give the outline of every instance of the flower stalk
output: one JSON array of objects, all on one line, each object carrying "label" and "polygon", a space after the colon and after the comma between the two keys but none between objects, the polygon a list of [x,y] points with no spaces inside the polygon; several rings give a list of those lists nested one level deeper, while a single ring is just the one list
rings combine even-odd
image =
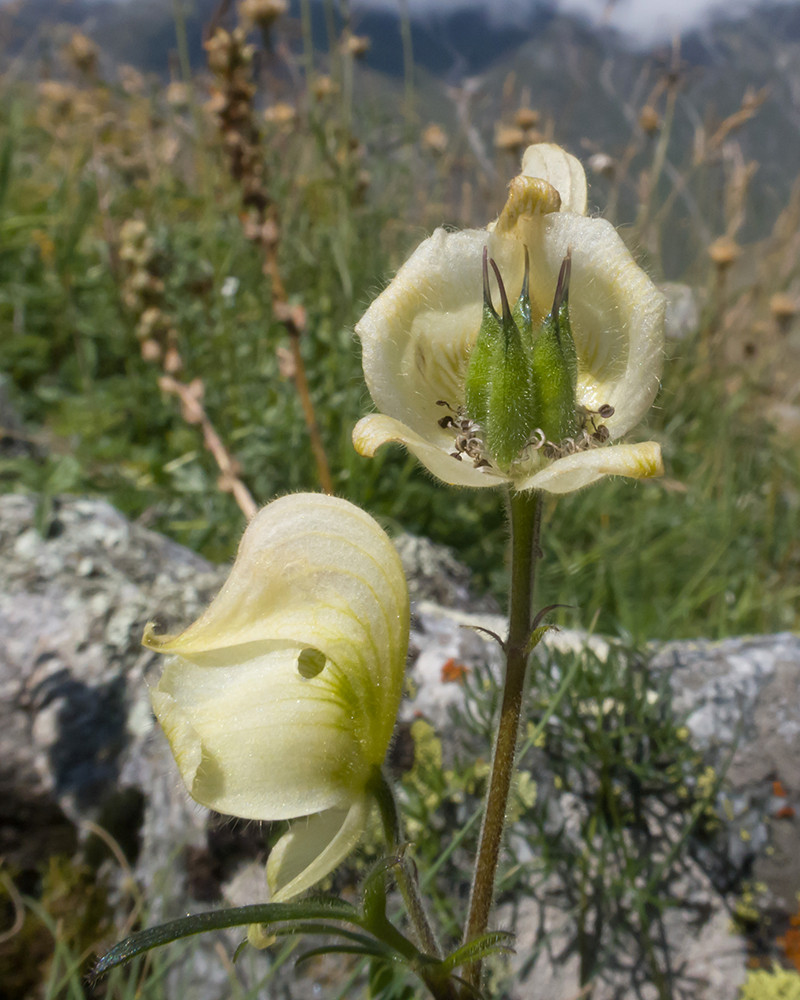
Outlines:
[{"label": "flower stalk", "polygon": [[241,26],[230,33],[219,26],[205,43],[209,65],[216,78],[216,88],[211,103],[227,156],[229,173],[241,189],[244,233],[249,240],[260,248],[264,257],[263,272],[270,281],[274,316],[284,325],[289,337],[292,357],[292,376],[301,405],[316,464],[320,487],[328,496],[334,493],[329,464],[309,388],[300,342],[306,327],[306,315],[303,307],[290,304],[278,259],[281,236],[278,208],[266,185],[267,167],[262,154],[261,139],[252,104],[256,89],[252,79],[253,47],[245,43],[245,30]]},{"label": "flower stalk", "polygon": [[[493,902],[495,882],[515,759],[524,692],[532,621],[532,605],[535,568],[540,553],[538,540],[542,505],[536,492],[512,492],[509,499],[509,514],[511,529],[511,578],[508,639],[505,644],[506,670],[501,712],[494,749],[491,774],[470,897],[464,944],[468,943],[486,932]],[[480,987],[481,961],[475,961],[465,968],[465,980],[476,989]]]},{"label": "flower stalk", "polygon": [[379,809],[384,834],[389,852],[398,855],[398,863],[396,867],[396,879],[419,946],[424,952],[436,958],[442,958],[441,947],[425,911],[415,866],[404,858],[404,849],[401,819],[393,789],[381,770],[377,770],[372,791]]}]

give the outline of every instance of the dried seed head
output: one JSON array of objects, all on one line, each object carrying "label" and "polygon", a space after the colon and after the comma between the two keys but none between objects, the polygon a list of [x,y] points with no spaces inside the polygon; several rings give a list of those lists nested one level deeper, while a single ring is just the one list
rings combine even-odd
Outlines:
[{"label": "dried seed head", "polygon": [[286,0],[241,0],[239,7],[240,16],[244,19],[262,27],[268,27],[276,20],[287,12],[288,6]]},{"label": "dried seed head", "polygon": [[170,346],[168,349],[164,359],[164,370],[169,374],[175,374],[183,368],[183,363],[179,353],[175,346]]},{"label": "dried seed head", "polygon": [[526,107],[520,107],[515,114],[515,124],[520,128],[524,130],[531,129],[538,125],[541,117],[539,111]]},{"label": "dried seed head", "polygon": [[65,50],[67,57],[77,69],[88,75],[95,75],[97,68],[99,50],[93,41],[80,32],[74,32]]},{"label": "dried seed head", "polygon": [[513,153],[520,152],[527,142],[527,139],[524,131],[517,127],[500,125],[496,130],[494,145],[498,149]]},{"label": "dried seed head", "polygon": [[342,51],[353,58],[362,58],[369,50],[371,46],[371,41],[369,37],[364,35],[355,35],[347,33],[342,42]]},{"label": "dried seed head", "polygon": [[264,119],[269,123],[281,126],[285,126],[293,123],[296,117],[296,109],[291,104],[284,102],[279,102],[266,108],[264,112]]},{"label": "dried seed head", "polygon": [[313,91],[317,99],[320,100],[333,96],[338,92],[338,86],[333,82],[329,76],[322,76],[317,78],[314,83]]},{"label": "dried seed head", "polygon": [[448,136],[438,124],[431,124],[422,133],[422,141],[423,145],[435,154],[439,155],[445,152],[448,142]]},{"label": "dried seed head", "polygon": [[789,295],[784,293],[779,293],[771,297],[769,305],[770,311],[780,326],[788,325],[798,312],[798,305],[796,299]]},{"label": "dried seed head", "polygon": [[708,247],[708,254],[715,266],[721,271],[727,270],[738,258],[741,254],[741,248],[734,239],[724,234],[716,240]]},{"label": "dried seed head", "polygon": [[653,135],[660,129],[661,121],[656,109],[650,105],[645,105],[642,109],[639,116],[639,124],[643,131],[648,135]]},{"label": "dried seed head", "polygon": [[150,339],[142,341],[140,349],[142,358],[148,362],[154,362],[159,360],[161,356],[161,348],[157,341]]}]

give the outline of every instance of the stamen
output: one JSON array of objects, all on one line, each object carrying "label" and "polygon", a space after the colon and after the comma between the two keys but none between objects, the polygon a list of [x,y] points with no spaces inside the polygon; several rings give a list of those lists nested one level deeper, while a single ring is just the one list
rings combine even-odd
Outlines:
[{"label": "stamen", "polygon": [[451,415],[446,415],[438,420],[437,423],[441,428],[445,429],[456,426],[455,421]]},{"label": "stamen", "polygon": [[608,404],[603,404],[597,412],[600,417],[607,419],[614,415],[615,409],[614,407]]}]

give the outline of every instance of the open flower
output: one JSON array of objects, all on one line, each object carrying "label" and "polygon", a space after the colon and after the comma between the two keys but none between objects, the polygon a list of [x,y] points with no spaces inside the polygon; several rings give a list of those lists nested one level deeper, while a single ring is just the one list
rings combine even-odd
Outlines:
[{"label": "open flower", "polygon": [[[486,229],[450,233],[440,228],[420,245],[355,328],[363,344],[363,367],[370,393],[381,413],[362,418],[353,431],[354,446],[361,455],[372,456],[382,443],[402,442],[434,475],[449,484],[480,487],[511,483],[518,490],[538,489],[563,494],[613,474],[642,478],[664,473],[658,443],[610,445],[635,426],[650,407],[657,391],[663,350],[664,298],[635,262],[610,222],[586,216],[586,179],[579,161],[554,144],[529,146],[500,218]],[[497,293],[489,283],[494,270]]]},{"label": "open flower", "polygon": [[151,700],[191,796],[200,803],[222,813],[258,820],[295,820],[270,853],[267,874],[273,900],[284,901],[316,883],[337,866],[357,844],[369,820],[373,804],[371,784],[386,755],[400,701],[409,630],[409,607],[406,583],[399,557],[385,533],[369,515],[344,500],[312,493],[283,497],[261,510],[246,529],[228,580],[205,613],[179,636],[156,636],[148,625],[143,644],[170,656]]}]

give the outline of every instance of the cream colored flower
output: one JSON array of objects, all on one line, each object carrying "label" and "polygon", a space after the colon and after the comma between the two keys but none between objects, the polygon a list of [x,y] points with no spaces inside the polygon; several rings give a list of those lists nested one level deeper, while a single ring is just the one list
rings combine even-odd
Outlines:
[{"label": "cream colored flower", "polygon": [[260,511],[247,528],[228,580],[206,612],[180,636],[156,636],[148,625],[143,644],[170,656],[151,700],[191,796],[199,802],[219,812],[256,820],[295,820],[269,855],[267,873],[273,900],[284,901],[316,883],[337,866],[358,843],[374,808],[370,785],[384,760],[400,701],[408,639],[409,611],[407,588],[400,560],[387,536],[370,516],[344,500],[311,493],[283,497]]},{"label": "cream colored flower", "polygon": [[[586,216],[587,186],[581,163],[555,144],[529,146],[501,217],[486,229],[450,233],[440,229],[422,243],[355,327],[362,341],[364,376],[379,413],[360,420],[352,436],[358,453],[371,457],[384,442],[401,442],[440,479],[454,485],[488,487],[510,482],[517,490],[538,489],[558,494],[578,489],[610,474],[649,478],[664,473],[658,443],[609,445],[637,425],[654,400],[661,371],[665,299],[636,263],[610,222]],[[513,304],[522,290],[526,248],[531,262],[529,284],[532,326],[535,332],[551,311],[560,270],[571,253],[569,315],[578,363],[575,403],[580,434],[560,442],[546,442],[535,433],[509,468],[502,472],[486,453],[479,428],[465,411],[465,378],[472,349],[481,327],[483,304],[482,258],[486,247]]]}]

